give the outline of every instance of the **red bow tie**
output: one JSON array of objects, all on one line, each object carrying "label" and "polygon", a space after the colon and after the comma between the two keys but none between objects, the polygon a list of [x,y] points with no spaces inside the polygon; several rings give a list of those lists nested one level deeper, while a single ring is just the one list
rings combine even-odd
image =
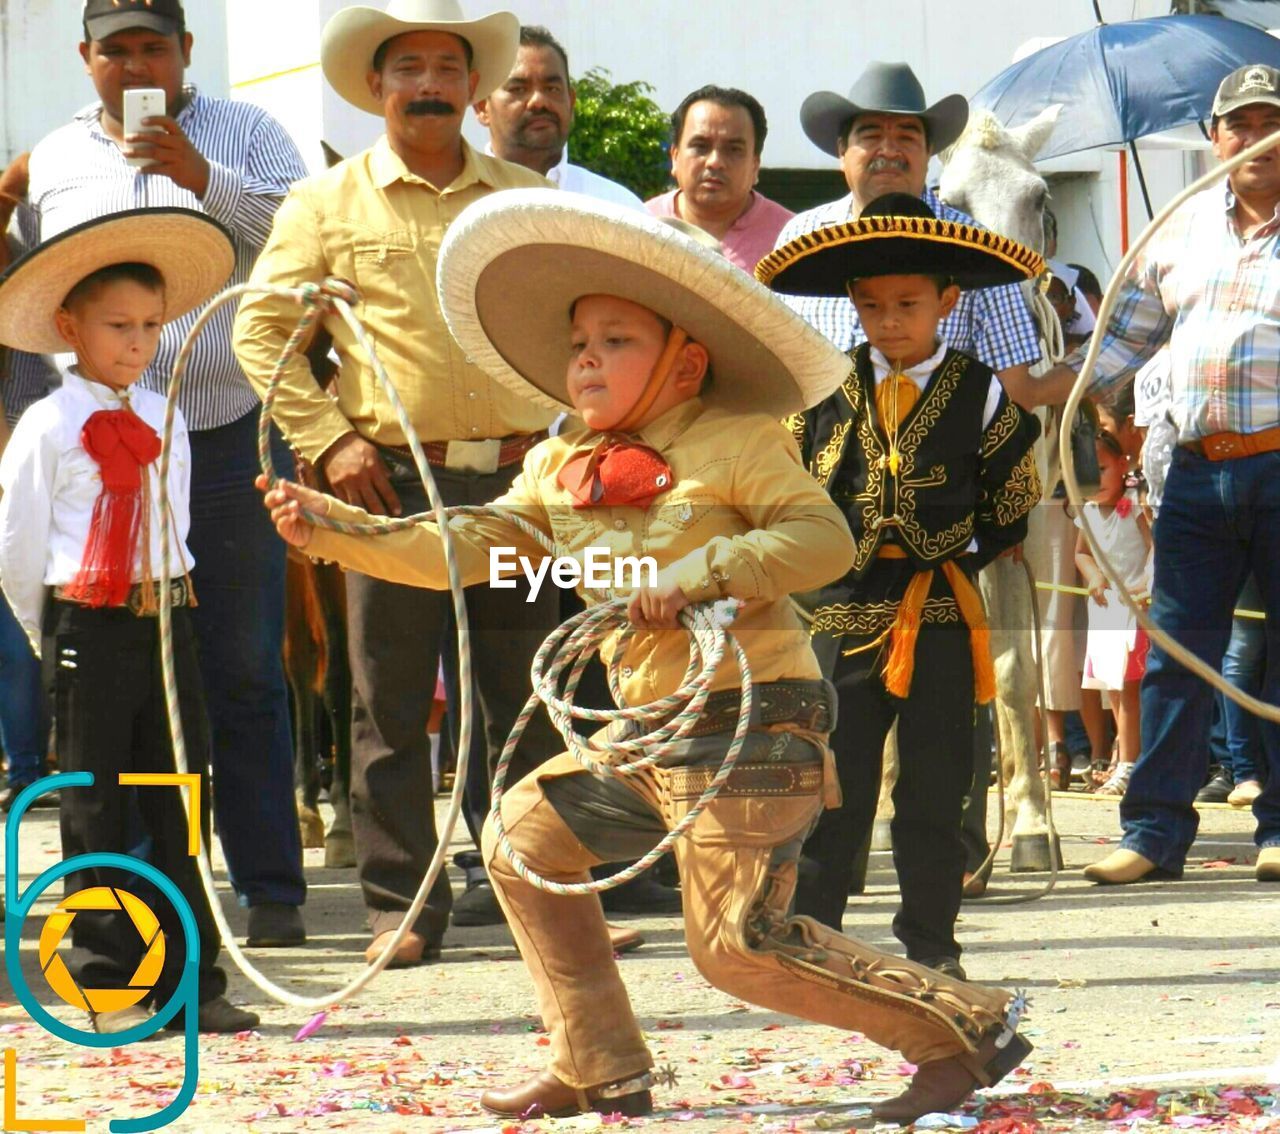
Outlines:
[{"label": "red bow tie", "polygon": [[658,452],[649,446],[622,438],[605,436],[590,451],[574,457],[562,467],[557,480],[574,497],[574,508],[622,506],[647,507],[656,497],[673,487],[674,479],[670,466]]}]

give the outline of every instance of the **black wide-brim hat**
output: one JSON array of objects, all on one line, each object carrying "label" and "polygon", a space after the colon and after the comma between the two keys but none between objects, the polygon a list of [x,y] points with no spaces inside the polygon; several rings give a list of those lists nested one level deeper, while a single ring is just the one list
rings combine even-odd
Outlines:
[{"label": "black wide-brim hat", "polygon": [[849,282],[877,276],[898,275],[945,276],[963,289],[1008,285],[1037,276],[1046,269],[1042,256],[1023,244],[972,224],[938,219],[921,199],[907,194],[888,194],[870,203],[856,221],[823,227],[802,235],[764,257],[756,266],[756,277],[777,293],[802,296],[846,296]]}]

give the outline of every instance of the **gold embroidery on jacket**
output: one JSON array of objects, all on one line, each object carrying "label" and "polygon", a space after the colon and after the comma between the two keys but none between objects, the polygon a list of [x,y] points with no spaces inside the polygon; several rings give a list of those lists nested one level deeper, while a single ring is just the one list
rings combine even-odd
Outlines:
[{"label": "gold embroidery on jacket", "polygon": [[[896,600],[868,603],[845,603],[820,606],[814,611],[810,634],[831,633],[850,635],[876,635],[891,626],[896,616],[899,604]],[[954,623],[962,621],[961,614],[953,597],[927,598],[921,614],[922,623]]]}]

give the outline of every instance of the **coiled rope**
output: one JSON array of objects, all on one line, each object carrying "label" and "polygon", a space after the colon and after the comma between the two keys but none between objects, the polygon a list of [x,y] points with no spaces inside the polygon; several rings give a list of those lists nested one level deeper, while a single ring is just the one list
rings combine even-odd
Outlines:
[{"label": "coiled rope", "polygon": [[[532,667],[533,689],[503,749],[492,790],[493,818],[503,850],[520,876],[535,886],[560,895],[599,892],[632,879],[656,862],[695,822],[733,770],[748,733],[754,700],[750,667],[744,651],[726,627],[737,604],[693,604],[681,612],[680,621],[690,633],[690,660],[679,689],[651,705],[609,710],[586,709],[573,704],[573,696],[587,663],[605,637],[623,629],[609,681],[616,703],[622,702],[616,664],[633,632],[626,615],[626,601],[606,591],[591,590],[600,601],[556,629],[539,650]],[[528,721],[543,703],[577,761],[600,775],[631,775],[653,767],[686,737],[702,711],[717,671],[731,647],[741,675],[741,700],[734,736],[716,776],[688,814],[643,858],[610,877],[588,883],[562,884],[540,878],[523,862],[508,839],[498,810],[509,765]],[[210,302],[190,330],[177,359],[170,384],[159,471],[161,515],[168,515],[168,473],[178,393],[196,340],[218,307],[245,295],[272,294],[296,301],[303,311],[272,372],[263,399],[258,438],[260,464],[270,487],[278,482],[269,451],[271,411],[284,371],[309,339],[320,315],[333,311],[343,319],[366,354],[375,377],[393,408],[429,498],[430,510],[418,515],[353,524],[309,513],[305,517],[315,525],[348,534],[388,534],[433,519],[440,532],[458,634],[461,713],[458,765],[449,806],[428,870],[399,927],[376,960],[344,987],[323,996],[305,997],[276,985],[244,955],[224,914],[206,846],[197,858],[201,881],[228,955],[248,980],[274,1001],[309,1010],[322,1010],[354,997],[386,967],[419,915],[441,870],[462,807],[473,717],[470,637],[464,591],[448,521],[451,516],[498,516],[514,525],[554,556],[555,543],[521,517],[490,506],[445,508],[413,425],[370,340],[351,308],[360,297],[345,281],[331,280],[290,288],[245,283],[226,290]],[[159,625],[164,691],[177,772],[189,772],[173,659],[170,553],[170,526],[162,523]],[[575,719],[654,727],[645,734],[589,750],[573,728]],[[562,692],[558,681],[569,670]]]},{"label": "coiled rope", "polygon": [[1280,131],[1276,131],[1213,169],[1176,195],[1153,219],[1120,262],[1104,294],[1096,320],[1098,329],[1092,337],[1083,365],[1065,405],[1061,430],[1062,475],[1070,502],[1083,516],[1082,530],[1095,560],[1127,608],[1152,641],[1159,645],[1168,655],[1244,709],[1268,721],[1280,722],[1280,707],[1251,696],[1225,679],[1218,670],[1201,659],[1155,623],[1127,587],[1102,547],[1082,506],[1084,502],[1076,475],[1068,429],[1091,382],[1109,320],[1129,271],[1140,253],[1175,211],[1190,198],[1227,176],[1238,167],[1280,146]]}]

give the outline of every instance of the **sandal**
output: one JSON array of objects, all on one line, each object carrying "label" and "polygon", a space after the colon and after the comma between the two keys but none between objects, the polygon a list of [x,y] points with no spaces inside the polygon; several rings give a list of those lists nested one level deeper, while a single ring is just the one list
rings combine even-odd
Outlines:
[{"label": "sandal", "polygon": [[1101,787],[1096,790],[1095,794],[1102,796],[1124,797],[1134,766],[1132,762],[1118,763],[1112,774]]},{"label": "sandal", "polygon": [[1086,786],[1087,790],[1097,793],[1107,782],[1116,766],[1106,759],[1098,759],[1091,762],[1087,773]]},{"label": "sandal", "polygon": [[1064,742],[1055,742],[1051,745],[1052,763],[1050,775],[1053,790],[1062,791],[1070,790],[1072,763],[1070,752]]}]

